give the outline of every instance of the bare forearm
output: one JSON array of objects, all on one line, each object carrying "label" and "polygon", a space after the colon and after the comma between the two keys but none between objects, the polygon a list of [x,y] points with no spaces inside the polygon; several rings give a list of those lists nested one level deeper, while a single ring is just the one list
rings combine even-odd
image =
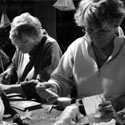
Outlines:
[{"label": "bare forearm", "polygon": [[7,94],[14,93],[18,93],[23,94],[23,91],[20,84],[14,84],[12,85],[3,85],[3,89],[1,89],[7,93]]}]

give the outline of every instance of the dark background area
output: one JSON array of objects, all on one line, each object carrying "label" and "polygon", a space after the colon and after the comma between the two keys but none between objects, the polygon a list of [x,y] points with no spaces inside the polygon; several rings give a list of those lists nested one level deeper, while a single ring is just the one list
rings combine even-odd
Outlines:
[{"label": "dark background area", "polygon": [[[43,28],[45,28],[49,34],[51,36],[56,39],[60,46],[63,51],[64,52],[72,41],[81,36],[83,36],[82,29],[75,24],[74,19],[74,15],[75,11],[61,11],[53,7],[53,4],[58,0],[0,0],[0,17],[5,10],[6,12],[6,13],[11,22],[15,16],[16,16],[24,12],[28,12],[35,16],[39,18],[42,24]],[[74,3],[76,8],[80,0],[73,0]],[[124,20],[121,26],[125,32],[125,22]]]},{"label": "dark background area", "polygon": [[[10,21],[16,16],[24,12],[29,12],[34,16],[38,17],[40,20],[42,24],[43,28],[45,28],[50,36],[51,36],[56,39],[60,46],[63,51],[64,52],[70,43],[78,37],[83,35],[81,28],[77,27],[74,21],[74,12],[76,11],[60,11],[53,7],[53,4],[57,1],[55,0],[5,0],[0,0],[0,18],[4,10],[6,9],[6,13]],[[79,0],[75,0],[74,3],[76,7],[79,1]],[[6,6],[5,4],[6,1]]]}]

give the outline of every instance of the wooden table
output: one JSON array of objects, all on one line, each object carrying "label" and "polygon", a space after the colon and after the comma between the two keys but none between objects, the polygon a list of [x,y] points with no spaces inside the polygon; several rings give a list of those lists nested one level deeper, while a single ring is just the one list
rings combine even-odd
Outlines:
[{"label": "wooden table", "polygon": [[[27,120],[28,121],[30,125],[53,125],[53,124],[58,118],[62,112],[63,111],[56,110],[58,109],[53,109],[49,115],[48,110],[52,105],[50,104],[43,104],[42,103],[41,108],[33,110],[28,111],[31,113],[31,119]],[[93,108],[94,103],[92,103],[93,105],[88,104],[90,101],[87,100],[93,100],[90,98],[94,98],[95,96],[87,98],[86,97],[86,101],[85,99],[83,103],[87,112],[88,111],[90,112],[88,113],[92,113],[89,111],[94,111]],[[22,116],[23,116],[27,113],[24,111],[18,110],[16,109],[18,113]],[[11,123],[12,123],[13,118],[12,120],[12,118],[4,120]],[[87,103],[85,106],[84,102],[88,102]],[[86,107],[89,107],[87,108],[91,110],[88,110],[87,111]],[[99,100],[96,100],[97,103]],[[106,124],[104,125],[108,125],[110,124]],[[100,123],[99,125],[101,125]]]},{"label": "wooden table", "polygon": [[[43,104],[41,108],[39,109],[37,109],[29,111],[30,113],[31,111],[31,119],[27,121],[31,124],[29,125],[52,125],[57,119],[60,115],[62,111],[61,111],[54,109],[53,109],[49,115],[48,110],[50,107],[51,106],[53,105],[47,104]],[[17,110],[17,111],[21,116],[25,115],[25,112],[23,111]],[[12,122],[13,119],[12,118],[8,118],[4,120],[7,122],[13,123]]]},{"label": "wooden table", "polygon": [[[27,121],[31,124],[29,125],[51,125],[55,122],[62,112],[63,111],[58,110],[54,108],[52,109],[51,113],[48,113],[48,109],[53,105],[51,104],[42,104],[40,105],[42,106],[37,109],[32,110],[28,111],[31,113],[31,119]],[[9,94],[7,95],[11,105],[11,102],[15,101],[18,102],[22,100],[22,101],[24,100],[25,102],[25,100],[20,94],[14,93]],[[9,117],[4,117],[3,121],[11,123],[13,122],[13,118]],[[18,109],[14,108],[18,113],[20,116],[24,116],[26,113],[26,111],[22,111]],[[19,102],[18,104],[20,104]]]}]

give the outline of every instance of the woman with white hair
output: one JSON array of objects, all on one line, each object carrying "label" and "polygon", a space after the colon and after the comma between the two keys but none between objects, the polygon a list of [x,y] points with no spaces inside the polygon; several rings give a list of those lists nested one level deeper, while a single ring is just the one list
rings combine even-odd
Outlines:
[{"label": "woman with white hair", "polygon": [[[40,22],[39,19],[35,17],[28,13],[24,13],[14,18],[11,24],[10,36],[9,36],[11,40],[13,45],[16,47],[16,51],[13,57],[11,65],[0,75],[1,83],[4,84],[15,84],[13,85],[4,85],[3,84],[4,88],[8,88],[9,92],[22,92],[22,89],[20,84],[18,83],[25,81],[29,81],[33,79],[36,79],[42,81],[46,81],[49,79],[52,72],[57,66],[60,59],[62,55],[62,52],[56,40],[49,36],[45,30],[44,28],[43,30]],[[27,89],[29,89],[29,87],[27,87],[25,91],[27,92]],[[31,92],[30,95],[32,95]]]}]

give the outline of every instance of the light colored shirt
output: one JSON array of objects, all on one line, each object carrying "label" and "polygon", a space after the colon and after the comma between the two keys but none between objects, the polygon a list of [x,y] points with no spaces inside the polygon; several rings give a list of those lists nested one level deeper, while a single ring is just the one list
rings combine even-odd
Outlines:
[{"label": "light colored shirt", "polygon": [[95,59],[94,53],[90,42],[86,35],[83,37],[79,38],[72,43],[62,57],[57,68],[54,71],[51,76],[51,79],[47,82],[52,82],[52,83],[57,85],[59,95],[62,96],[66,96],[70,93],[71,89],[71,85],[76,85],[77,90],[78,98],[83,97],[99,94],[103,93],[104,92],[110,97],[115,98],[113,97],[118,97],[125,93],[125,37],[116,37],[114,40],[114,47],[113,52],[112,54],[104,64],[99,69],[96,60]]}]

